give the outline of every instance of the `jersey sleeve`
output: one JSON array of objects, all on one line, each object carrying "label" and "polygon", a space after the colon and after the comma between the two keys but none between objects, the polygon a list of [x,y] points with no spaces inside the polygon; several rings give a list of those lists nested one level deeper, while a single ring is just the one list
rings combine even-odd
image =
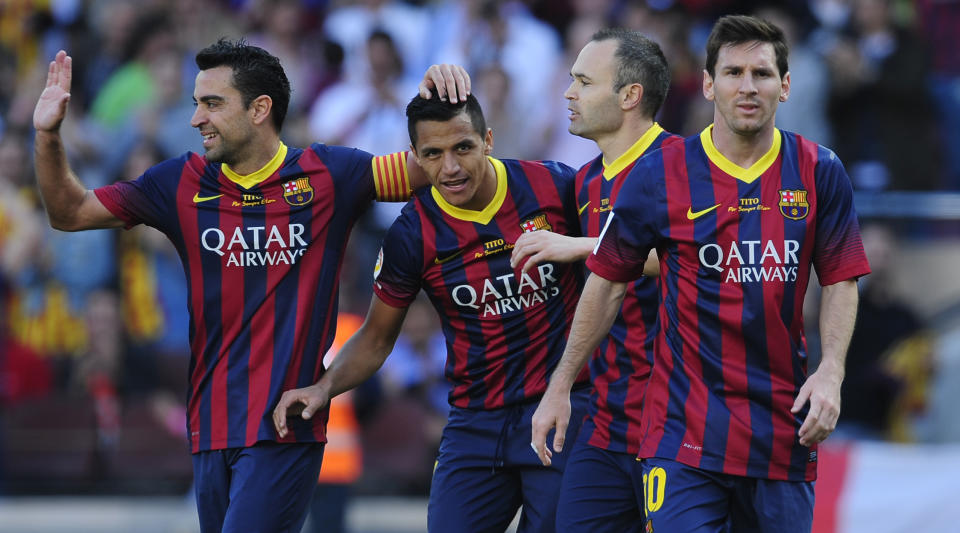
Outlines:
[{"label": "jersey sleeve", "polygon": [[353,148],[315,143],[311,147],[325,162],[338,183],[345,184],[344,192],[353,196],[358,205],[365,205],[372,200],[396,202],[408,201],[412,193],[406,162],[408,152],[397,152],[382,156],[375,156],[365,151]]},{"label": "jersey sleeve", "polygon": [[595,250],[587,257],[586,266],[590,271],[608,280],[616,282],[629,282],[641,277],[645,260],[649,252],[656,244],[657,235],[656,226],[656,206],[655,199],[659,197],[655,192],[656,175],[651,167],[642,159],[627,176],[621,190],[601,232]]},{"label": "jersey sleeve", "polygon": [[406,202],[411,196],[412,191],[407,167],[408,151],[403,151],[381,156],[373,157],[371,165],[376,193],[376,200],[384,202]]},{"label": "jersey sleeve", "polygon": [[389,229],[382,244],[374,271],[374,293],[383,301],[392,307],[405,308],[415,299],[421,287],[423,275],[423,248],[417,213],[411,201]]},{"label": "jersey sleeve", "polygon": [[840,161],[833,152],[823,147],[819,147],[817,167],[815,173],[818,214],[814,254],[813,261],[820,284],[824,286],[859,277],[870,273],[868,261],[862,244],[859,226],[853,202],[853,193],[850,179]]},{"label": "jersey sleeve", "polygon": [[100,202],[115,216],[124,222],[127,229],[141,223],[163,230],[167,224],[176,219],[174,198],[179,177],[189,155],[185,154],[179,158],[163,162],[149,169],[137,179],[129,181],[122,181],[95,189],[94,193]]}]

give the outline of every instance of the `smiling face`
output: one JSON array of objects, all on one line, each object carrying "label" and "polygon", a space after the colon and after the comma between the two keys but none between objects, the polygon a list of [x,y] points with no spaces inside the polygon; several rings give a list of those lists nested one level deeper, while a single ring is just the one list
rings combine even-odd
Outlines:
[{"label": "smiling face", "polygon": [[614,90],[614,80],[616,67],[615,56],[618,44],[616,40],[610,39],[601,41],[590,41],[581,51],[571,70],[572,81],[563,96],[568,100],[569,133],[595,141],[605,134],[616,132],[623,123],[623,113],[619,103],[619,93]]},{"label": "smiling face", "polygon": [[715,103],[714,128],[722,128],[740,136],[754,136],[773,131],[777,103],[786,101],[789,95],[790,77],[789,71],[781,78],[777,65],[773,44],[753,41],[735,45],[725,45],[719,49],[715,70],[715,77],[711,77],[708,72],[704,71],[703,92],[705,97]]},{"label": "smiling face", "polygon": [[497,180],[495,172],[487,157],[491,153],[493,145],[492,132],[488,129],[483,136],[475,129],[467,112],[463,111],[447,121],[421,120],[415,124],[417,143],[412,148],[420,165],[431,183],[449,204],[464,209],[479,211],[485,208],[496,194]]},{"label": "smiling face", "polygon": [[197,106],[190,125],[198,129],[203,137],[203,145],[208,160],[214,162],[222,162],[234,167],[244,158],[248,148],[253,142],[255,137],[254,124],[254,106],[247,107],[243,103],[242,95],[233,85],[233,71],[227,65],[200,71],[196,79],[194,97]]}]

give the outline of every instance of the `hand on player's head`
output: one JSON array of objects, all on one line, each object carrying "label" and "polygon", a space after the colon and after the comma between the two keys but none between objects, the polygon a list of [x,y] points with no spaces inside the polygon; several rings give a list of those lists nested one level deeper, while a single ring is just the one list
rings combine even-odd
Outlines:
[{"label": "hand on player's head", "polygon": [[458,65],[442,64],[433,64],[426,72],[418,88],[420,96],[426,100],[432,98],[432,90],[436,89],[441,100],[456,103],[466,98],[471,92],[471,81],[469,75],[464,68]]}]

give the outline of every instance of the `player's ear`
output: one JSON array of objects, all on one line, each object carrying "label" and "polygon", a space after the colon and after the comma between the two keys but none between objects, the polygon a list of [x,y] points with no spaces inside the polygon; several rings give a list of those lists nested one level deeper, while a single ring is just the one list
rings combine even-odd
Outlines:
[{"label": "player's ear", "polygon": [[785,102],[788,100],[790,92],[790,81],[791,79],[789,71],[785,73],[783,78],[781,82],[781,93],[779,99],[780,102]]},{"label": "player's ear", "polygon": [[621,88],[620,93],[620,103],[621,107],[625,112],[640,105],[643,95],[643,86],[638,83],[632,83]]},{"label": "player's ear", "polygon": [[492,129],[488,128],[486,134],[484,138],[484,155],[490,155],[492,152],[494,144],[493,143],[493,134]]},{"label": "player's ear", "polygon": [[272,109],[272,98],[266,95],[260,95],[252,101],[248,109],[251,114],[251,118],[255,124],[259,125],[265,121],[269,116]]},{"label": "player's ear", "polygon": [[704,96],[706,100],[710,101],[714,101],[714,96],[713,79],[710,75],[708,71],[704,68],[703,73],[702,91]]}]

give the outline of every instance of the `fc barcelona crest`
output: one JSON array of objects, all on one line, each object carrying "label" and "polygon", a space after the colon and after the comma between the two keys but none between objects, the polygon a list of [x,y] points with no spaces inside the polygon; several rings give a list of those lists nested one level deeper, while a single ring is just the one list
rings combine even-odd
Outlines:
[{"label": "fc barcelona crest", "polygon": [[543,229],[543,230],[552,231],[552,227],[548,222],[545,214],[541,214],[532,218],[525,220],[520,223],[520,227],[524,233],[535,231]]},{"label": "fc barcelona crest", "polygon": [[780,190],[779,208],[782,215],[788,219],[797,220],[802,220],[808,215],[809,209],[809,205],[807,201],[807,190]]},{"label": "fc barcelona crest", "polygon": [[312,201],[314,195],[314,191],[309,182],[309,178],[305,176],[283,184],[283,195],[286,202],[291,205],[296,206],[304,205]]}]

